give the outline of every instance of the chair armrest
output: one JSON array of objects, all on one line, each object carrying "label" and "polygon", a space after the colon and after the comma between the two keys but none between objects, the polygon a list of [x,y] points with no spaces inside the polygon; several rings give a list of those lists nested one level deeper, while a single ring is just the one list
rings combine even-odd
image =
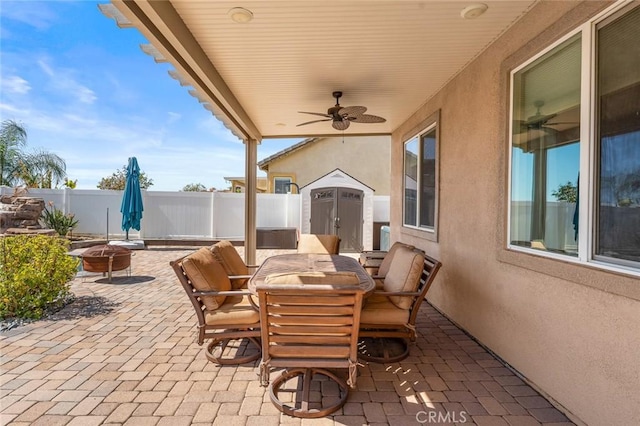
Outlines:
[{"label": "chair armrest", "polygon": [[394,296],[398,296],[411,297],[420,296],[421,293],[417,292],[394,292],[378,291],[374,291],[373,295]]},{"label": "chair armrest", "polygon": [[247,290],[230,290],[226,291],[197,291],[192,293],[192,295],[197,296],[249,296],[253,293]]},{"label": "chair armrest", "polygon": [[230,275],[228,278],[231,280],[245,279],[249,279],[254,275],[249,274],[247,275]]},{"label": "chair armrest", "polygon": [[256,269],[260,267],[260,265],[246,265],[247,268],[252,269]]}]

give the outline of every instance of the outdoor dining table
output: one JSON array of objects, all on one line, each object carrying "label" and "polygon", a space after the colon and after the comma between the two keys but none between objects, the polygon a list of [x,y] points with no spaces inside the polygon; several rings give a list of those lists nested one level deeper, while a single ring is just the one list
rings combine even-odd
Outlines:
[{"label": "outdoor dining table", "polygon": [[294,253],[271,256],[266,259],[251,278],[248,283],[248,290],[255,294],[257,293],[256,287],[259,285],[265,285],[268,277],[276,274],[318,272],[332,273],[339,272],[351,272],[356,274],[359,280],[359,286],[363,289],[365,297],[375,289],[375,283],[373,279],[359,263],[356,259],[342,255],[316,254]]}]

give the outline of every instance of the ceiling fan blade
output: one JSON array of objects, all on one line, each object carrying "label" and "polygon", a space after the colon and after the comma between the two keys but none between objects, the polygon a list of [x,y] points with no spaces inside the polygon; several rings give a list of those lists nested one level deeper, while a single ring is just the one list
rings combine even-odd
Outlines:
[{"label": "ceiling fan blade", "polygon": [[367,108],[363,106],[347,106],[349,107],[344,107],[339,110],[338,114],[342,116],[359,116],[363,114],[367,111]]},{"label": "ceiling fan blade", "polygon": [[299,111],[297,112],[302,113],[314,115],[331,118],[331,116],[325,113],[309,112],[303,111]]},{"label": "ceiling fan blade", "polygon": [[536,114],[536,115],[529,117],[524,123],[528,126],[536,126],[544,124],[548,121],[558,115],[556,114],[550,114],[546,115]]},{"label": "ceiling fan blade", "polygon": [[349,120],[360,123],[383,123],[387,120],[383,118],[375,115],[366,114],[362,114],[355,117],[349,117]]},{"label": "ceiling fan blade", "polygon": [[552,123],[546,123],[542,125],[545,126],[562,125],[572,125],[570,124],[578,125],[581,123],[577,122],[554,122]]},{"label": "ceiling fan blade", "polygon": [[350,121],[348,120],[334,120],[332,124],[332,127],[337,130],[346,130],[350,125]]},{"label": "ceiling fan blade", "polygon": [[302,123],[295,125],[297,126],[301,126],[310,124],[320,122],[330,121],[331,119],[332,118],[327,118],[325,119],[315,120]]}]

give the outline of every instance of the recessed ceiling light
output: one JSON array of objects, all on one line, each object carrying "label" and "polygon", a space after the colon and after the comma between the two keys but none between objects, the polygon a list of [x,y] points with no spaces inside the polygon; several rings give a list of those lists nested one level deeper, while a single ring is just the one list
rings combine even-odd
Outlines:
[{"label": "recessed ceiling light", "polygon": [[485,13],[488,8],[486,4],[481,3],[477,3],[468,6],[461,11],[461,16],[465,19],[474,19],[480,16]]},{"label": "recessed ceiling light", "polygon": [[253,13],[246,9],[240,7],[236,7],[229,10],[228,15],[234,22],[239,23],[246,23],[250,22],[253,18]]}]

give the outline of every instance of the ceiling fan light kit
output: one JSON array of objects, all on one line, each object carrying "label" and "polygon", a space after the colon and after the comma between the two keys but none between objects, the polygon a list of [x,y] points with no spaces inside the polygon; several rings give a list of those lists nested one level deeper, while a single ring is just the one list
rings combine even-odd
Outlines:
[{"label": "ceiling fan light kit", "polygon": [[332,123],[332,127],[333,127],[337,130],[346,130],[349,126],[350,125],[349,121],[335,121]]},{"label": "ceiling fan light kit", "polygon": [[363,106],[353,106],[343,107],[339,105],[339,100],[342,95],[342,91],[334,91],[332,94],[336,101],[336,105],[328,109],[326,114],[314,112],[299,111],[299,113],[309,114],[324,117],[323,119],[314,120],[298,124],[297,126],[301,126],[319,122],[332,121],[332,127],[337,130],[343,131],[349,128],[351,122],[362,123],[382,123],[386,121],[384,118],[369,114],[365,114],[367,108]]}]

